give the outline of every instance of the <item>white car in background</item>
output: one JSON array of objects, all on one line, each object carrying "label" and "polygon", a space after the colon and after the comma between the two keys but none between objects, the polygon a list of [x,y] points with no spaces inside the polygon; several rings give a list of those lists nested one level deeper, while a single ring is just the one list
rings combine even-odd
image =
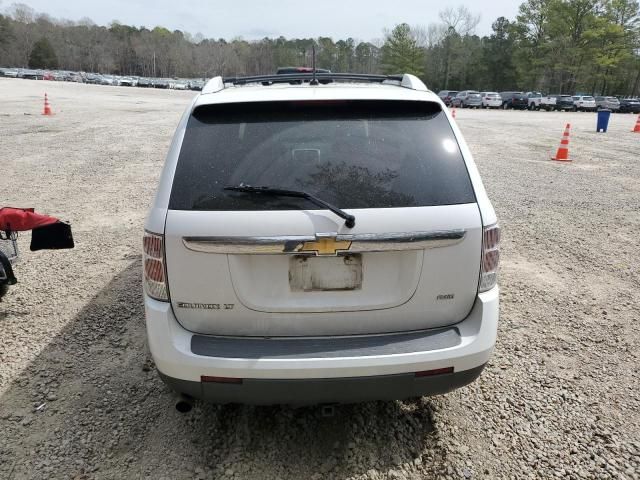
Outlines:
[{"label": "white car in background", "polygon": [[592,96],[573,96],[574,106],[574,111],[595,111],[597,108],[596,99]]},{"label": "white car in background", "polygon": [[307,404],[397,399],[445,393],[469,383],[480,375],[495,345],[498,317],[499,227],[467,143],[441,100],[413,75],[392,76],[297,73],[282,75],[210,80],[184,113],[171,144],[155,198],[145,223],[143,263],[144,300],[149,347],[162,380],[182,396],[176,407],[181,411],[189,411],[191,399],[258,404]]},{"label": "white car in background", "polygon": [[502,98],[499,93],[495,92],[482,92],[481,94],[482,104],[482,108],[500,108],[502,105]]},{"label": "white car in background", "polygon": [[2,71],[2,76],[10,78],[18,78],[19,74],[19,73],[18,69],[12,68],[9,68],[5,69],[1,69]]},{"label": "white car in background", "polygon": [[137,79],[133,77],[125,76],[126,77],[121,77],[119,80],[119,85],[122,86],[137,86]]}]

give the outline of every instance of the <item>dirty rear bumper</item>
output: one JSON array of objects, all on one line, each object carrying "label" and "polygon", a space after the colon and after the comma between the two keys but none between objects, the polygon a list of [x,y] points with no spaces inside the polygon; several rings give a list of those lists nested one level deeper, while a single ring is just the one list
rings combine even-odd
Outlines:
[{"label": "dirty rear bumper", "polygon": [[352,403],[379,400],[398,400],[415,397],[444,394],[473,382],[481,374],[485,364],[478,367],[463,371],[423,377],[417,377],[414,373],[391,375],[342,378],[310,379],[244,379],[241,384],[236,384],[190,381],[169,377],[159,372],[161,379],[173,390],[195,398],[223,404],[236,403],[259,405],[287,404],[304,405],[331,403]]}]

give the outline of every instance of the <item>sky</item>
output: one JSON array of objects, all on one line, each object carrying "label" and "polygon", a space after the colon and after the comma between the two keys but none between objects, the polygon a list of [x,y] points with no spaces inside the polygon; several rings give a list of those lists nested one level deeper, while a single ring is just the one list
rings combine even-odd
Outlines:
[{"label": "sky", "polygon": [[464,5],[473,12],[482,14],[476,33],[482,35],[490,33],[492,22],[499,16],[514,18],[522,0],[495,0],[489,1],[459,0],[455,2],[444,2],[440,0],[404,0],[400,1],[362,0],[192,0],[0,0],[0,9],[5,10],[14,2],[27,4],[40,13],[47,13],[53,17],[74,20],[88,17],[100,25],[108,25],[113,19],[125,24],[151,28],[160,25],[172,30],[181,30],[194,35],[199,32],[209,38],[230,38],[241,37],[249,40],[270,37],[305,38],[323,36],[329,36],[335,39],[352,37],[358,40],[372,40],[383,37],[383,29],[405,22],[414,25],[427,25],[438,20],[438,12],[445,7]]}]

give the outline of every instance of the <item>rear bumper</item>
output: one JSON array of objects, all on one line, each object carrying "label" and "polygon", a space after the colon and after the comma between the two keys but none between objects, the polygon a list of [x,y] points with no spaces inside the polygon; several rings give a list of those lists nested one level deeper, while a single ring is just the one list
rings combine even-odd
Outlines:
[{"label": "rear bumper", "polygon": [[[471,312],[465,320],[449,328],[410,333],[353,337],[334,337],[327,339],[253,339],[196,335],[184,329],[176,320],[169,304],[145,297],[146,323],[150,350],[163,380],[172,388],[195,397],[223,403],[235,402],[256,404],[346,402],[382,399],[397,399],[420,395],[430,395],[444,393],[469,383],[477,377],[488,360],[495,343],[498,317],[498,287],[479,295]],[[242,383],[234,384],[201,382],[202,376],[242,379]],[[415,372],[452,367],[454,372],[417,378]],[[291,348],[281,349],[282,342],[291,342]]]},{"label": "rear bumper", "polygon": [[195,398],[222,403],[240,403],[258,405],[286,404],[303,405],[327,403],[351,403],[381,400],[398,400],[415,397],[444,394],[473,382],[482,372],[484,365],[472,369],[428,377],[416,377],[413,373],[381,376],[316,379],[245,379],[242,384],[206,383],[178,379],[167,376],[159,372],[161,378],[171,389]]}]

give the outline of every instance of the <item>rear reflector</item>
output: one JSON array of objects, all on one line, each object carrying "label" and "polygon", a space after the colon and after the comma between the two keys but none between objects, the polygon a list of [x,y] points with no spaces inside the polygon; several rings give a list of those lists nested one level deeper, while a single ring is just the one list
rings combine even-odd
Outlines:
[{"label": "rear reflector", "polygon": [[242,384],[244,379],[240,378],[224,377],[210,376],[201,376],[201,382],[210,383],[215,383],[238,384]]},{"label": "rear reflector", "polygon": [[415,372],[415,377],[425,377],[446,374],[453,373],[454,371],[454,367],[447,367],[443,368],[435,369],[430,370]]}]

